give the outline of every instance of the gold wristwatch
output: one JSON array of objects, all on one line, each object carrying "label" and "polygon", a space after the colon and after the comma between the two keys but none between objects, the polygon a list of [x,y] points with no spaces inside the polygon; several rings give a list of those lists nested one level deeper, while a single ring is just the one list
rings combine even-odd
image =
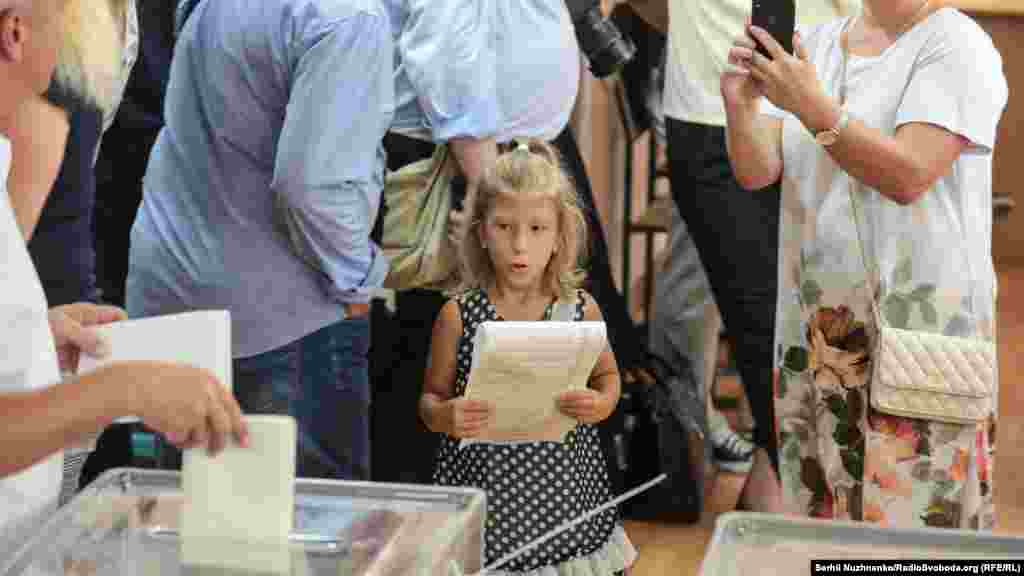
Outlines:
[{"label": "gold wristwatch", "polygon": [[845,105],[840,108],[840,118],[834,127],[819,132],[814,136],[817,143],[825,147],[833,146],[838,141],[841,132],[847,125],[849,121],[849,114]]}]

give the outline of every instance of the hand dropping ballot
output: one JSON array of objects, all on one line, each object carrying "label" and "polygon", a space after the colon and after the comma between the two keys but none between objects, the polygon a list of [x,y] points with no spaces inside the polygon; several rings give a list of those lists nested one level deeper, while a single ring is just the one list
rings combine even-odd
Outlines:
[{"label": "hand dropping ballot", "polygon": [[[105,338],[111,352],[100,360],[83,354],[79,366],[78,373],[83,374],[114,362],[132,361],[181,362],[212,372],[230,391],[232,387],[231,325],[229,312],[225,310],[213,310],[182,313],[116,322],[90,328]],[[125,415],[116,422],[133,422],[139,419],[131,415]]]},{"label": "hand dropping ballot", "polygon": [[[225,569],[250,574],[289,574],[296,568],[288,539],[293,527],[297,428],[295,420],[288,416],[250,415],[245,417],[249,432],[249,446],[241,448],[231,438],[222,453],[211,457],[204,448],[186,449],[183,454],[182,483],[184,494],[180,531],[182,564],[191,567],[193,574],[205,573],[208,568],[219,574]],[[110,355],[100,360],[83,357],[79,372],[84,373],[116,361],[156,361],[183,362],[209,371],[230,390],[232,386],[232,365],[230,316],[227,311],[200,311],[112,323],[95,328],[109,343]],[[129,416],[121,421],[138,419]]]},{"label": "hand dropping ballot", "polygon": [[[607,342],[606,329],[604,322],[576,321],[562,321],[556,307],[555,322],[483,322],[477,329],[474,342],[474,353],[465,395],[469,399],[491,402],[495,410],[491,425],[477,438],[462,441],[462,446],[477,442],[506,443],[541,441],[563,442],[566,434],[575,428],[578,421],[558,411],[558,397],[566,391],[586,389],[590,374]],[[572,314],[572,306],[564,305],[565,315]]]}]

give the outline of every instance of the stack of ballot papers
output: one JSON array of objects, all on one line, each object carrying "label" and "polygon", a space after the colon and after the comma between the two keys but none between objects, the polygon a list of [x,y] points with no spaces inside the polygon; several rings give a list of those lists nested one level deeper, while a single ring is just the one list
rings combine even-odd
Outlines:
[{"label": "stack of ballot papers", "polygon": [[[293,570],[289,539],[293,527],[295,466],[297,435],[296,422],[291,416],[247,415],[245,419],[250,433],[250,446],[241,449],[231,437],[224,451],[212,458],[204,447],[184,450],[182,479],[184,498],[181,514],[181,560],[184,565],[230,569],[248,573],[289,574]],[[107,340],[111,354],[101,360],[83,357],[78,373],[91,371],[109,363],[121,361],[181,362],[210,371],[230,390],[232,385],[232,365],[230,316],[227,311],[201,311],[112,323],[96,328]]]},{"label": "stack of ballot papers", "polygon": [[575,428],[578,421],[558,411],[558,396],[567,391],[585,389],[590,375],[607,341],[606,328],[603,322],[500,322],[482,322],[477,328],[470,374],[465,394],[466,398],[491,402],[495,409],[491,424],[478,438],[462,441],[463,446],[476,442],[509,443],[544,441],[564,442],[566,434]]}]

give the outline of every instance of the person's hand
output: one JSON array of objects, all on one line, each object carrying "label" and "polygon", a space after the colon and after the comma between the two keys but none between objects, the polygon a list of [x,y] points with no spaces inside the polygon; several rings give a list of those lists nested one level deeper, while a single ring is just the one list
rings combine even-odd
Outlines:
[{"label": "person's hand", "polygon": [[441,413],[444,428],[450,436],[461,439],[474,438],[484,431],[490,423],[493,412],[492,406],[487,402],[460,397],[451,399],[443,403]]},{"label": "person's hand", "polygon": [[593,424],[599,422],[605,418],[606,409],[604,396],[600,392],[590,389],[567,391],[558,396],[558,408],[564,414],[586,424]]},{"label": "person's hand", "polygon": [[468,185],[472,185],[481,181],[486,173],[495,163],[497,156],[497,144],[495,138],[454,137],[449,141],[449,145],[461,173],[466,179]]},{"label": "person's hand", "polygon": [[827,97],[817,76],[816,68],[810,60],[798,33],[794,35],[794,54],[790,54],[766,31],[755,26],[749,26],[750,34],[763,45],[770,55],[771,59],[765,57],[756,50],[747,48],[737,47],[737,55],[746,58],[749,63],[749,73],[765,96],[777,107],[802,118],[820,106]]},{"label": "person's hand", "polygon": [[101,368],[95,376],[111,384],[110,394],[117,398],[126,397],[129,404],[126,414],[134,414],[140,417],[146,425],[162,434],[173,444],[181,448],[207,447],[211,454],[218,454],[225,446],[230,435],[242,447],[248,446],[248,431],[237,401],[222,383],[210,372],[184,364],[156,362],[116,362]]},{"label": "person's hand", "polygon": [[77,369],[81,353],[85,353],[95,358],[102,358],[109,354],[109,344],[90,327],[124,320],[128,317],[122,309],[111,306],[104,306],[87,303],[76,303],[52,308],[48,312],[49,326],[55,342],[61,371],[74,373]]},{"label": "person's hand", "polygon": [[[736,40],[728,54],[728,67],[722,75],[720,81],[720,88],[726,107],[732,110],[736,110],[749,114],[757,114],[760,98],[764,95],[758,83],[751,75],[750,71],[751,61],[751,54],[756,50],[756,43],[748,31]],[[747,24],[748,29],[751,22],[748,17]]]}]

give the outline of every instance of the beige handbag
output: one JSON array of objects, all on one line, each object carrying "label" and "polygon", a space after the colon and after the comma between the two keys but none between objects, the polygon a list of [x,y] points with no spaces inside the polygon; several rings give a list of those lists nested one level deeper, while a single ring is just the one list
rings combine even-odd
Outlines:
[{"label": "beige handbag", "polygon": [[390,263],[390,270],[384,284],[385,288],[403,290],[413,288],[447,288],[456,281],[459,266],[458,254],[447,237],[449,213],[452,207],[451,184],[457,172],[456,163],[446,145],[438,145],[432,157],[408,165],[387,175],[383,193],[383,201],[386,208],[383,219],[381,246]]},{"label": "beige handbag", "polygon": [[[888,325],[873,296],[871,304],[878,328],[870,388],[871,406],[880,412],[899,416],[951,423],[971,424],[985,420],[994,410],[993,401],[996,383],[996,353],[994,344],[986,340],[948,336],[944,334],[894,328]],[[869,287],[870,273],[860,230],[859,201],[851,185],[850,195],[858,241]]]}]

